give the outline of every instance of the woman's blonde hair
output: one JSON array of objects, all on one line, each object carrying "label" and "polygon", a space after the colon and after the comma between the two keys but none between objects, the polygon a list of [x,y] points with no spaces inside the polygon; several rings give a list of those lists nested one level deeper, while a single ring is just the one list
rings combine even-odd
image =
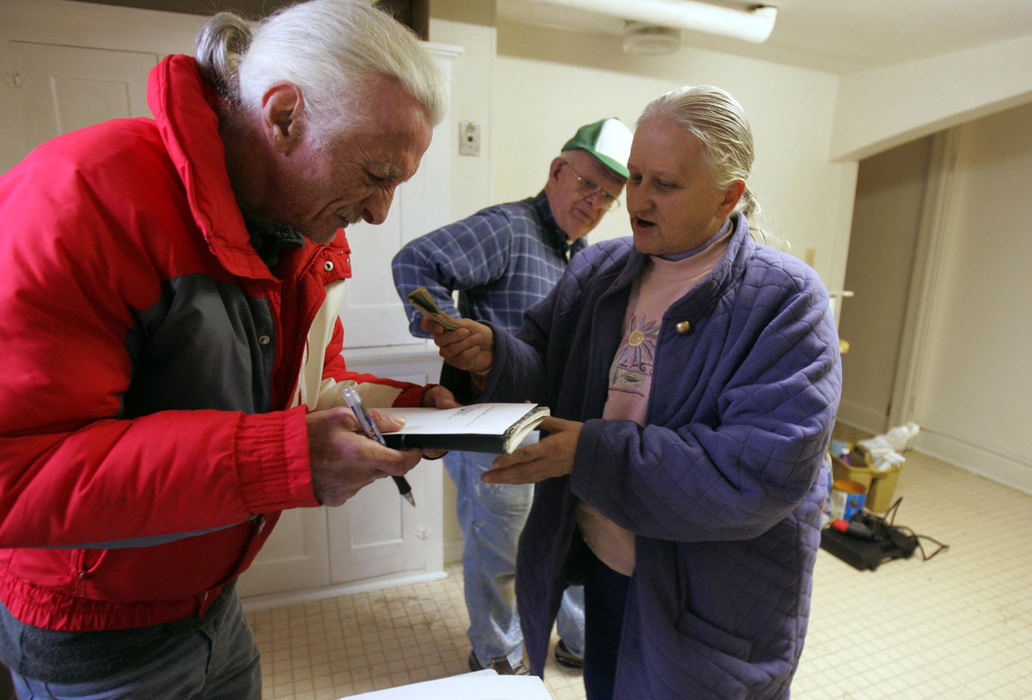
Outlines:
[{"label": "woman's blonde hair", "polygon": [[664,94],[649,103],[638,120],[638,126],[655,117],[662,117],[670,120],[697,138],[702,144],[711,180],[715,186],[722,189],[739,179],[745,184],[745,188],[733,214],[741,213],[749,219],[750,229],[759,241],[787,244],[759,228],[758,221],[761,206],[748,184],[754,157],[754,148],[751,128],[741,105],[726,90],[710,85],[679,87]]}]

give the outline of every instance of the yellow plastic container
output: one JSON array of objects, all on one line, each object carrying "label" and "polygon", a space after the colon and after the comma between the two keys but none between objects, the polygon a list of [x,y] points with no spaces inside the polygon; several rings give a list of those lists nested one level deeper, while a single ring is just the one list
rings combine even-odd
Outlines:
[{"label": "yellow plastic container", "polygon": [[854,462],[850,464],[846,462],[836,455],[832,455],[833,469],[833,480],[846,480],[855,482],[864,486],[865,490],[869,490],[873,479],[873,470],[862,456],[858,459],[858,454],[857,450],[853,450],[850,455],[850,459]]},{"label": "yellow plastic container", "polygon": [[893,465],[887,470],[872,470],[873,479],[869,488],[866,506],[869,510],[876,512],[886,512],[894,501],[894,492],[903,465]]},{"label": "yellow plastic container", "polygon": [[894,492],[903,465],[894,465],[885,471],[872,469],[870,453],[858,444],[849,454],[852,464],[847,463],[837,456],[832,455],[833,469],[833,478],[837,480],[842,479],[857,482],[867,487],[866,509],[875,512],[885,512],[892,505]]}]

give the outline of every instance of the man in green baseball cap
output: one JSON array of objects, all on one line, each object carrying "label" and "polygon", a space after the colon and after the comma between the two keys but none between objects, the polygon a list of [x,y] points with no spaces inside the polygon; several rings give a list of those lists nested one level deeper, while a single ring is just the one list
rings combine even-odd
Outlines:
[{"label": "man in green baseball cap", "polygon": [[[564,272],[571,257],[586,245],[585,236],[616,207],[629,174],[626,165],[632,139],[631,130],[616,118],[607,118],[580,127],[550,163],[544,190],[524,200],[496,205],[415,239],[400,250],[392,263],[395,285],[403,301],[411,291],[423,285],[445,313],[489,322],[511,332],[521,325],[523,311],[548,294]],[[452,451],[442,459],[456,486],[457,513],[464,540],[463,569],[466,603],[470,621],[468,634],[472,647],[468,662],[472,671],[490,666],[500,673],[527,674],[522,658],[522,634],[516,609],[514,585],[517,540],[528,515],[533,493],[531,485],[484,485],[479,479],[498,455]],[[567,667],[579,667],[583,664],[584,634],[583,587],[568,588],[558,615],[556,660]],[[421,313],[407,305],[412,335],[430,337],[420,327]],[[458,309],[451,296],[459,291]]]},{"label": "man in green baseball cap", "polygon": [[631,135],[627,127],[616,118],[607,118],[581,127],[576,133],[563,147],[562,151],[577,150],[586,151],[602,162],[605,166],[624,179],[628,178],[628,170],[626,164],[629,153]]},{"label": "man in green baseball cap", "polygon": [[553,215],[570,241],[580,239],[597,226],[604,214],[620,206],[618,198],[628,177],[627,163],[633,133],[616,118],[607,118],[581,127],[570,140],[565,143],[560,156],[552,161],[545,191],[548,195]]}]

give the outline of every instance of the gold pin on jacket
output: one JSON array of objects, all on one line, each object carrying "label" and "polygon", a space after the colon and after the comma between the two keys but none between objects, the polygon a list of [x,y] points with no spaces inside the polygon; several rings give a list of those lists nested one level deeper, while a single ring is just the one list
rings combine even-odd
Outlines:
[{"label": "gold pin on jacket", "polygon": [[679,322],[675,325],[675,330],[680,334],[685,334],[689,332],[691,328],[691,322],[686,320]]}]

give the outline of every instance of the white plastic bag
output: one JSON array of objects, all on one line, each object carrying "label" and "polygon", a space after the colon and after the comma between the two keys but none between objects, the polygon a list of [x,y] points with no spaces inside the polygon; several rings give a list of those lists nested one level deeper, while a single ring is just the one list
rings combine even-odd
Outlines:
[{"label": "white plastic bag", "polygon": [[895,427],[889,430],[884,436],[893,450],[898,452],[902,452],[911,447],[919,431],[919,426],[912,422],[910,422],[904,425]]},{"label": "white plastic bag", "polygon": [[913,422],[900,426],[894,427],[886,433],[866,440],[862,440],[857,443],[865,448],[871,456],[872,468],[878,471],[886,471],[905,462],[905,458],[901,453],[910,447],[919,431],[919,427]]}]

